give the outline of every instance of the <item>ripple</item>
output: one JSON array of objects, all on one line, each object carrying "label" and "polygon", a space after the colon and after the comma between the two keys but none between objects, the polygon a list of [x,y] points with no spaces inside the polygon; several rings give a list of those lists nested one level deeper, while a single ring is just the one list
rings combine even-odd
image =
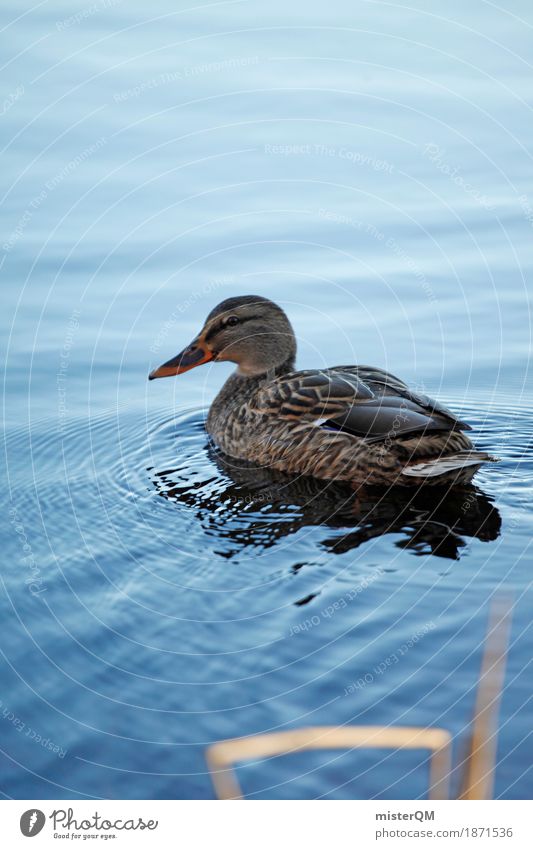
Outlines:
[{"label": "ripple", "polygon": [[[100,547],[123,545],[128,550],[143,553],[153,538],[170,549],[188,554],[188,585],[194,585],[215,575],[214,556],[228,560],[262,556],[272,548],[300,538],[308,539],[313,548],[330,553],[345,553],[385,534],[403,534],[402,545],[416,554],[431,552],[458,558],[463,535],[489,539],[497,537],[499,525],[489,499],[473,486],[472,492],[451,494],[444,503],[432,495],[424,529],[420,529],[420,495],[401,491],[355,496],[346,486],[303,478],[296,479],[243,464],[238,468],[210,445],[204,429],[204,413],[199,409],[186,409],[171,416],[157,411],[141,420],[135,410],[119,409],[85,421],[71,420],[60,431],[55,423],[43,421],[31,428],[13,428],[6,436],[6,452],[15,492],[32,484],[42,513],[55,516],[56,530],[68,535],[74,521],[82,531],[86,528],[85,514],[89,514],[93,534],[98,533]],[[461,413],[473,423],[475,444],[499,454],[503,463],[483,471],[478,480],[506,490],[520,503],[526,496],[533,478],[533,465],[528,451],[533,437],[533,418],[526,408],[480,404]],[[461,506],[465,498],[475,499],[476,509],[465,512]],[[435,528],[448,527],[445,544]]]}]

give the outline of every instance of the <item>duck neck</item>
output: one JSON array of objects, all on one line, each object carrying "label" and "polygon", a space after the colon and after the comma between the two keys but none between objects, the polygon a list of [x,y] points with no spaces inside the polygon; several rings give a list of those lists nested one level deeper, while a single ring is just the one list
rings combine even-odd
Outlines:
[{"label": "duck neck", "polygon": [[274,365],[263,371],[248,371],[238,368],[231,377],[233,377],[245,382],[250,381],[249,385],[254,388],[262,384],[289,373],[294,370],[295,360],[295,355],[291,354],[284,362]]},{"label": "duck neck", "polygon": [[208,430],[210,430],[209,425],[221,417],[225,417],[228,413],[232,413],[248,400],[262,385],[294,370],[295,356],[291,355],[285,362],[277,365],[260,374],[246,374],[236,370],[226,381],[211,405],[208,417]]}]

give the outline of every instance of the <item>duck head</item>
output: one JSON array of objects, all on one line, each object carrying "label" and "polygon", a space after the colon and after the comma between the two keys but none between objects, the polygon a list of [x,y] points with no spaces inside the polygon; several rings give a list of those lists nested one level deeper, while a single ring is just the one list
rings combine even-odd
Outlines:
[{"label": "duck head", "polygon": [[226,299],[210,312],[200,333],[183,351],[150,373],[149,379],[178,375],[212,360],[235,362],[238,366],[238,373],[247,376],[258,375],[278,369],[281,365],[293,368],[296,351],[296,342],[293,329],[283,310],[273,302],[263,297],[251,295]]}]

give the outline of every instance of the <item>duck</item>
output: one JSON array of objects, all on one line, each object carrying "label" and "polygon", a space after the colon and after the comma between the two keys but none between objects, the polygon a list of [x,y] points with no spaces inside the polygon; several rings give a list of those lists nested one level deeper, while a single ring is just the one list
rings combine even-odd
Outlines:
[{"label": "duck", "polygon": [[284,310],[266,297],[250,295],[227,298],[212,309],[195,339],[178,354],[150,372],[149,380],[179,375],[210,362],[230,361],[237,366],[212,402],[206,420],[206,430],[217,448],[229,458],[287,474],[348,483],[353,487],[467,485],[482,466],[497,459],[476,448],[466,433],[472,428],[441,403],[411,388],[396,376],[380,368],[366,365],[341,365],[328,368],[295,370],[297,345],[295,332]]}]

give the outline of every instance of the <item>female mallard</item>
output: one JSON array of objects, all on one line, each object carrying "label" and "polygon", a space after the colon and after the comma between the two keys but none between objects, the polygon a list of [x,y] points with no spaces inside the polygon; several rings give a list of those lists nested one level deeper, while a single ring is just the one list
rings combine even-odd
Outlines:
[{"label": "female mallard", "polygon": [[463,431],[471,428],[445,407],[426,396],[413,392],[398,378],[380,369],[366,366],[340,366],[317,370],[294,371],[296,340],[291,324],[281,308],[268,299],[258,296],[228,298],[211,311],[200,334],[184,351],[152,372],[148,379],[177,375],[211,360],[235,362],[238,367],[226,382],[211,406],[207,419],[207,430],[216,443],[226,454],[286,472],[367,485],[402,485],[468,483],[482,464],[494,458],[475,448]]}]

